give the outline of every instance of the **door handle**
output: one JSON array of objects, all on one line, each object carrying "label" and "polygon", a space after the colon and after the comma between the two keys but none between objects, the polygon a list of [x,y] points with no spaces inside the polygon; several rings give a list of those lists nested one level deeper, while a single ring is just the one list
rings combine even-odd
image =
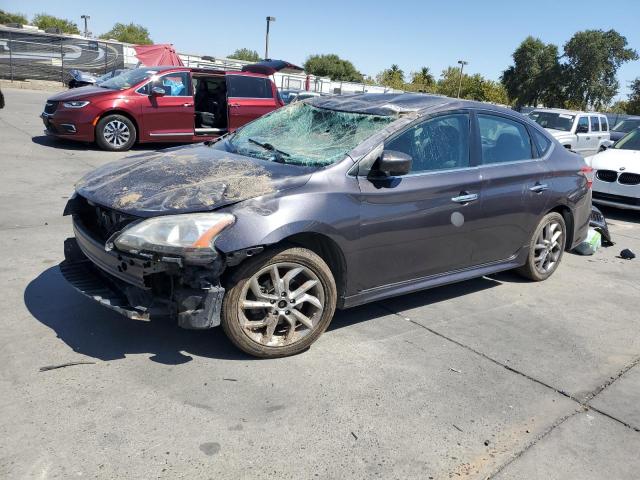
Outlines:
[{"label": "door handle", "polygon": [[590,140],[590,137],[586,137],[586,140]]},{"label": "door handle", "polygon": [[235,103],[231,103],[230,105],[229,103],[229,107],[240,107],[240,104]]},{"label": "door handle", "polygon": [[531,190],[529,191],[536,193],[541,193],[545,191],[549,188],[547,184],[543,184],[537,183],[528,189]]},{"label": "door handle", "polygon": [[475,194],[470,194],[466,192],[460,192],[462,193],[458,196],[450,198],[453,202],[458,203],[464,204],[472,202],[477,200],[479,195]]},{"label": "door handle", "polygon": [[195,104],[191,103],[184,103],[183,106],[186,107],[191,107]]}]

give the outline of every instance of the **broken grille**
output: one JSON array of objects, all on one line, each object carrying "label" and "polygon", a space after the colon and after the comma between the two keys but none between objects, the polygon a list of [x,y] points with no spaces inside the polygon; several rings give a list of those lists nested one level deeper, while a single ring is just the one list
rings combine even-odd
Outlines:
[{"label": "broken grille", "polygon": [[137,217],[129,215],[104,207],[94,204],[81,197],[82,206],[73,213],[78,216],[82,223],[92,234],[96,239],[105,242],[115,233],[124,228],[131,223],[137,220]]}]

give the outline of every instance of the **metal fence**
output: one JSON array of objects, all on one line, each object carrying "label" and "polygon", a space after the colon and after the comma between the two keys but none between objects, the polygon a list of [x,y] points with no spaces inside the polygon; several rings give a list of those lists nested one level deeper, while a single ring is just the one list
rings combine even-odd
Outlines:
[{"label": "metal fence", "polygon": [[77,69],[100,75],[116,69],[124,68],[124,59],[123,46],[120,44],[101,41],[38,33],[22,32],[18,30],[0,29],[0,78],[14,80],[34,79],[58,81],[65,83],[69,80],[68,70]]}]

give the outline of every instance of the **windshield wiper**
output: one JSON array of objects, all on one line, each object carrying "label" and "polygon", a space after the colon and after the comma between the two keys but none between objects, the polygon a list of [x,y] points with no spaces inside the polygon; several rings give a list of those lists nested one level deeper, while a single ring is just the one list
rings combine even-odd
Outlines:
[{"label": "windshield wiper", "polygon": [[257,145],[266,150],[274,153],[275,161],[279,163],[286,163],[283,157],[291,157],[288,153],[278,149],[269,143],[265,143],[259,142],[249,137],[248,142]]}]

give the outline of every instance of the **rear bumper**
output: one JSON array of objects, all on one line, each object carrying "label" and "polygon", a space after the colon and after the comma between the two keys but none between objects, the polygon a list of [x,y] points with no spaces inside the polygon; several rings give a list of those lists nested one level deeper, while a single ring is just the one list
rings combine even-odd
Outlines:
[{"label": "rear bumper", "polygon": [[199,267],[184,267],[172,262],[166,262],[136,257],[113,251],[106,251],[103,244],[94,238],[79,222],[74,220],[75,238],[66,239],[64,247],[65,259],[59,266],[63,276],[76,290],[102,305],[132,319],[147,320],[155,316],[169,316],[175,319],[181,327],[189,329],[205,329],[220,325],[220,312],[225,290],[220,286],[218,270]]}]

